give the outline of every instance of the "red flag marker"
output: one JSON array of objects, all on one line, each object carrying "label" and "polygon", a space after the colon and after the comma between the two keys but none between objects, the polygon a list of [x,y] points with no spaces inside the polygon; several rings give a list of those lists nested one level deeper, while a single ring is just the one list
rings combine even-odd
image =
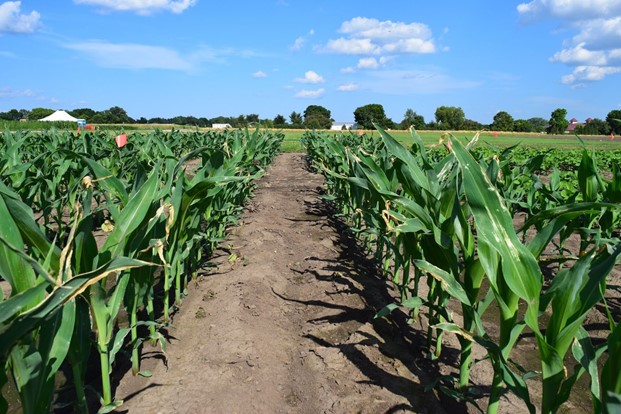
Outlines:
[{"label": "red flag marker", "polygon": [[365,133],[364,132],[363,130],[358,130],[358,135],[361,136]]},{"label": "red flag marker", "polygon": [[614,136],[613,132],[611,132],[610,137],[611,142],[613,139],[614,141]]},{"label": "red flag marker", "polygon": [[498,136],[498,132],[495,131],[494,133],[493,131],[493,135],[496,139]]},{"label": "red flag marker", "polygon": [[127,137],[126,134],[120,134],[115,138],[118,149],[126,145],[127,141]]}]

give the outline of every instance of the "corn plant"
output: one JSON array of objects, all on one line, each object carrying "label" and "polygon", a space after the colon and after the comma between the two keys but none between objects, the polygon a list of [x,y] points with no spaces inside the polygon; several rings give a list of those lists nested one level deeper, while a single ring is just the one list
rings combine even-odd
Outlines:
[{"label": "corn plant", "polygon": [[[620,243],[617,237],[619,201],[617,169],[613,169],[613,178],[609,183],[600,177],[592,157],[584,150],[575,171],[578,186],[561,184],[561,174],[554,172],[549,184],[544,184],[536,174],[543,167],[547,153],[540,153],[533,158],[516,161],[509,157],[514,147],[488,159],[475,151],[476,137],[465,146],[452,136],[444,137],[449,152],[429,154],[413,133],[415,145],[408,151],[378,128],[384,148],[370,152],[346,146],[337,155],[329,152],[336,147],[324,137],[306,136],[305,141],[314,166],[325,174],[330,197],[348,218],[360,216],[363,220],[357,234],[377,235],[375,245],[391,252],[376,258],[391,261],[391,266],[382,265],[401,292],[398,304],[390,304],[377,314],[383,317],[400,305],[407,308],[414,319],[421,308],[428,308],[428,342],[435,335],[436,357],[441,351],[442,332],[457,333],[462,349],[458,386],[463,392],[457,393],[440,387],[458,398],[467,398],[472,347],[475,342],[485,349],[494,370],[488,407],[490,414],[498,410],[501,395],[508,390],[520,397],[532,413],[536,410],[527,381],[535,373],[527,372],[513,361],[513,352],[526,326],[535,336],[540,357],[543,397],[540,407],[542,412],[554,412],[569,398],[574,382],[585,373],[589,373],[595,410],[600,411],[608,394],[601,391],[597,362],[611,345],[614,334],[605,346],[593,347],[580,324],[597,303],[605,303],[605,278],[618,260]],[[545,287],[540,265],[544,249],[558,236],[561,243],[573,234],[580,235],[582,242],[578,256],[559,256],[559,270],[549,286]],[[492,337],[486,331],[482,316],[494,301],[498,306],[499,335]],[[463,321],[459,327],[444,308],[452,299],[461,304]],[[528,215],[524,228],[515,230],[512,216],[524,210]],[[563,360],[570,350],[578,363],[572,373],[568,374]],[[428,291],[426,297],[419,297],[418,282],[427,279]],[[607,385],[613,402],[616,389],[608,370]],[[526,230],[534,226],[539,232],[529,241]],[[485,279],[490,288],[487,292],[480,292]],[[545,327],[539,316],[543,313],[549,317]],[[612,332],[615,325],[613,317],[608,310]],[[532,183],[526,192],[522,187],[525,183]]]}]

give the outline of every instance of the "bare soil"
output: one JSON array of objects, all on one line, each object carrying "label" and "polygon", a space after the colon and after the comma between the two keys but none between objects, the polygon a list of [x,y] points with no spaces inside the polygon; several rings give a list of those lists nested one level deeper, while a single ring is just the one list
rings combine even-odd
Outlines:
[{"label": "bare soil", "polygon": [[391,319],[373,320],[375,312],[391,301],[394,294],[387,283],[378,277],[376,270],[330,212],[328,204],[321,199],[322,176],[308,172],[304,154],[281,154],[260,181],[256,192],[223,248],[213,260],[214,267],[203,275],[186,297],[169,330],[170,339],[165,356],[157,349],[143,349],[142,368],[154,372],[151,378],[124,376],[116,389],[115,398],[125,400],[119,411],[133,413],[391,413],[406,412],[435,413],[452,412],[433,391],[425,392],[424,386],[438,376],[437,367],[425,360],[422,336],[407,328],[405,318],[397,314]]}]

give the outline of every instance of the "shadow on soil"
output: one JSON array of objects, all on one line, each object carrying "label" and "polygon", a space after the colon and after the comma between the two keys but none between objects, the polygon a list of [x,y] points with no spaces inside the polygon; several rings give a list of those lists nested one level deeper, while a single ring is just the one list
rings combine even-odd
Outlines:
[{"label": "shadow on soil", "polygon": [[[305,301],[288,298],[273,292],[284,300],[315,306],[341,310],[339,314],[308,321],[312,323],[324,322],[346,327],[355,324],[356,328],[365,323],[371,323],[374,331],[377,335],[359,331],[355,342],[350,341],[351,330],[344,330],[339,337],[321,338],[310,334],[304,335],[320,346],[325,347],[336,348],[358,368],[369,380],[365,382],[385,388],[395,394],[405,397],[411,404],[393,407],[389,412],[429,412],[431,406],[440,406],[448,412],[468,412],[466,402],[460,402],[442,393],[425,389],[441,377],[440,366],[445,366],[459,360],[459,350],[448,347],[443,348],[441,359],[433,361],[428,358],[426,337],[408,324],[408,317],[404,312],[394,311],[389,317],[374,319],[375,313],[386,305],[395,301],[394,293],[374,262],[367,254],[351,232],[347,230],[347,226],[336,216],[333,206],[327,200],[314,203],[306,202],[307,214],[323,218],[317,225],[327,226],[339,236],[334,245],[339,253],[337,260],[328,261],[322,272],[308,270],[299,273],[311,274],[317,280],[327,281],[340,285],[344,288],[333,294],[357,294],[364,302],[366,307],[362,310],[332,303],[314,300]],[[421,382],[416,382],[408,378],[388,372],[380,367],[377,361],[372,361],[363,351],[363,347],[376,346],[387,361],[399,360]],[[311,257],[306,260],[314,260],[326,263],[325,259]],[[429,404],[429,399],[436,400],[433,404]],[[322,190],[318,187],[317,192],[321,195]]]}]

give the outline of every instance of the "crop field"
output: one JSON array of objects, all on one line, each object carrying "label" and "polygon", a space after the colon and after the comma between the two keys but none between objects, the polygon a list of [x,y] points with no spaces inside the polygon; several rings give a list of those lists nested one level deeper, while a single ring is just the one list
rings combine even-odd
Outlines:
[{"label": "crop field", "polygon": [[[379,129],[365,132],[228,130],[50,131],[5,131],[0,139],[0,413],[109,412],[127,407],[129,411],[210,408],[215,412],[234,403],[232,410],[280,410],[288,412],[378,412],[425,409],[468,412],[619,412],[621,408],[621,221],[621,144],[608,138],[506,134],[385,131]],[[417,365],[439,368],[432,374],[411,375]],[[158,354],[166,363],[147,364],[148,353]],[[382,287],[382,294],[364,292]]]},{"label": "crop field", "polygon": [[[382,130],[374,137],[349,135],[341,138],[310,134],[302,139],[316,169],[325,175],[328,192],[353,230],[376,258],[400,295],[377,314],[384,317],[396,309],[406,309],[413,323],[425,314],[428,351],[433,358],[441,358],[446,335],[456,335],[460,343],[459,374],[438,379],[436,386],[454,398],[477,403],[469,377],[475,364],[474,348],[478,346],[492,366],[489,396],[482,403],[490,414],[498,412],[502,395],[513,393],[530,412],[557,412],[572,396],[572,389],[580,376],[589,375],[593,411],[614,412],[619,409],[621,327],[619,323],[619,276],[613,273],[621,252],[620,230],[621,204],[619,154],[611,152],[594,153],[585,147],[577,155],[570,152],[509,148],[497,150],[477,147],[478,135],[468,141],[447,134],[441,147],[430,151],[419,136],[413,134],[414,143],[409,151],[392,136]],[[533,339],[529,344],[538,351],[538,362],[527,367],[520,359],[526,330]],[[603,314],[604,333],[588,332],[586,320],[599,311]]]},{"label": "crop field", "polygon": [[[484,146],[488,145],[502,147],[517,145],[533,148],[550,149],[575,149],[581,146],[575,135],[550,135],[530,133],[496,132],[484,131],[479,134],[480,145]],[[605,136],[583,136],[580,138],[585,141],[587,148],[596,150],[621,149],[621,136],[612,140]],[[307,133],[302,130],[282,130],[285,137],[282,146],[282,152],[300,152],[304,150],[300,143],[300,139]],[[418,131],[417,134],[426,146],[438,145],[444,131]],[[397,131],[388,131],[392,137],[405,146],[411,146],[414,142],[410,131],[399,130]],[[327,135],[341,135],[356,134],[363,132],[371,136],[380,136],[377,131],[353,131],[349,132],[329,131],[320,131]],[[474,135],[473,131],[452,132],[454,136],[466,139]]]},{"label": "crop field", "polygon": [[[70,371],[73,410],[87,411],[86,378],[92,377],[89,355],[98,354],[99,396],[102,412],[110,411],[120,404],[113,397],[110,379],[117,354],[121,351],[130,353],[133,375],[150,375],[140,371],[138,349],[144,341],[166,345],[161,332],[170,321],[170,314],[180,307],[191,280],[195,278],[203,256],[209,256],[229,225],[235,221],[256,180],[278,151],[283,136],[260,132],[200,133],[161,132],[112,135],[104,131],[75,134],[74,132],[6,132],[2,135],[0,167],[0,277],[3,287],[0,305],[0,385],[3,389],[10,380],[17,389],[23,413],[50,412],[55,398],[57,373],[64,367]],[[8,410],[7,402],[0,398],[0,413]]]}]

